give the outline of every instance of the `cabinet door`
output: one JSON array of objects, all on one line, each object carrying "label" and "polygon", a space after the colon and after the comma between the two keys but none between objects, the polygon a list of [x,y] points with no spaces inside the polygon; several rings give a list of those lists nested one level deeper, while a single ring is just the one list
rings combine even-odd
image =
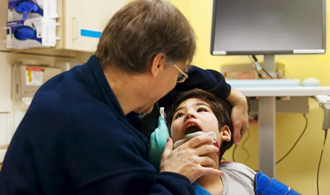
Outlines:
[{"label": "cabinet door", "polygon": [[112,15],[126,4],[126,0],[64,0],[63,12],[64,16],[64,48],[79,51],[95,52],[99,38],[98,38],[111,17]]}]

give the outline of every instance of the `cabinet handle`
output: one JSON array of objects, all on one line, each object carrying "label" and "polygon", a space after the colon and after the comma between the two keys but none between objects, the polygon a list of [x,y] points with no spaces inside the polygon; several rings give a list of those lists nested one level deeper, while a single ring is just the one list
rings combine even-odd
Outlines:
[{"label": "cabinet handle", "polygon": [[74,17],[72,18],[73,22],[73,40],[79,39],[78,38],[79,29],[78,24],[78,18],[76,17]]}]

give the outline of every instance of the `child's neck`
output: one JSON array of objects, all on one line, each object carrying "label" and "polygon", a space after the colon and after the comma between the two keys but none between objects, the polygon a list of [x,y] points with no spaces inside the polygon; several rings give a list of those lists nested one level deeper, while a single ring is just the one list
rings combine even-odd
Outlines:
[{"label": "child's neck", "polygon": [[223,184],[221,177],[215,176],[202,176],[197,180],[195,181],[209,192],[209,193],[214,194],[222,194],[223,192],[224,185]]},{"label": "child's neck", "polygon": [[[205,175],[196,180],[197,183],[203,187],[209,192],[212,194],[222,194],[224,186],[221,177],[217,176]],[[216,155],[218,154],[212,154],[208,156],[213,159],[215,162],[215,166],[212,168],[218,169],[219,167],[219,157]]]}]

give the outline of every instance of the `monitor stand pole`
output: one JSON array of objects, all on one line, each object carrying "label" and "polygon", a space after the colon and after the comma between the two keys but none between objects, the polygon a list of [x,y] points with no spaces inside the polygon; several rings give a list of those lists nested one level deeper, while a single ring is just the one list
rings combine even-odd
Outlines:
[{"label": "monitor stand pole", "polygon": [[[276,98],[273,96],[263,96],[259,98],[259,106],[258,104],[259,110],[258,118],[259,128],[258,126],[259,132],[259,169],[264,173],[270,177],[275,177],[276,170],[275,163],[276,162],[275,157],[275,130],[276,102]],[[274,79],[275,75],[275,55],[264,55],[264,68]]]},{"label": "monitor stand pole", "polygon": [[[275,57],[274,55],[264,55],[264,61],[263,66],[265,67],[263,67],[274,79],[276,75],[276,70]],[[264,77],[264,78],[268,75],[263,75]]]}]

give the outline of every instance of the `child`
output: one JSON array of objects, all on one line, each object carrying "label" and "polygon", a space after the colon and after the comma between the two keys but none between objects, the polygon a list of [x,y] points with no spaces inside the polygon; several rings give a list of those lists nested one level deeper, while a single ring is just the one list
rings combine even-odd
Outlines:
[{"label": "child", "polygon": [[230,120],[230,116],[219,101],[214,95],[199,89],[195,89],[181,94],[173,105],[167,110],[166,120],[170,130],[171,137],[174,143],[179,140],[184,139],[186,134],[193,133],[197,131],[202,131],[205,133],[212,131],[216,134],[217,140],[215,140],[220,147],[220,156],[215,153],[208,156],[215,162],[214,168],[218,168],[223,171],[223,175],[221,177],[205,176],[200,177],[197,181],[193,183],[197,194],[254,194],[254,179],[256,172],[242,164],[233,162],[219,163],[225,151],[233,145],[232,132],[231,132],[233,128]]},{"label": "child", "polygon": [[192,184],[195,189],[196,195],[226,194],[231,195],[265,194],[281,195],[288,194],[292,195],[298,193],[274,179],[269,178],[260,172],[257,173],[243,164],[234,162],[221,162],[221,159],[226,150],[230,148],[233,144],[232,133],[233,128],[230,118],[230,112],[231,108],[227,102],[223,100],[219,100],[217,97],[210,93],[200,89],[195,89],[183,93],[178,97],[176,101],[166,112],[166,121],[169,128],[169,132],[174,144],[178,141],[182,142],[186,141],[186,135],[198,132],[208,133],[212,132],[217,136],[213,143],[219,146],[221,154],[213,153],[207,156],[215,162],[214,168],[218,168],[223,171],[222,177],[210,176],[203,176],[198,179]]}]

